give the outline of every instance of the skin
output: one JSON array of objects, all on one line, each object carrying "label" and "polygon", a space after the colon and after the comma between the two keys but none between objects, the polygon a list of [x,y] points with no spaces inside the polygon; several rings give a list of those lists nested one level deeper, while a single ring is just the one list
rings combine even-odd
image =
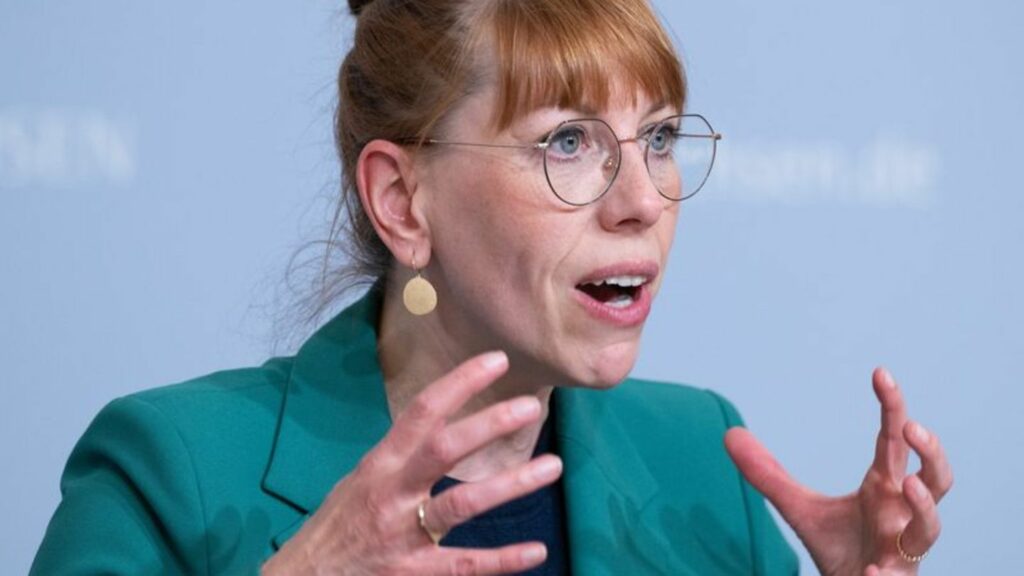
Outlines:
[{"label": "skin", "polygon": [[[264,567],[265,574],[499,574],[519,572],[542,563],[547,554],[541,543],[523,543],[495,550],[466,550],[436,546],[417,524],[417,506],[426,501],[427,528],[439,534],[490,509],[558,480],[563,465],[553,454],[530,460],[554,385],[608,388],[624,379],[636,360],[642,326],[616,327],[591,317],[573,297],[576,283],[593,269],[624,261],[654,262],[660,271],[650,287],[656,294],[667,262],[680,205],[663,199],[650,181],[639,144],[623,143],[622,167],[610,191],[596,203],[576,208],[560,203],[548,188],[537,158],[527,152],[458,147],[419,155],[387,141],[372,141],[362,151],[356,176],[361,200],[378,233],[395,258],[381,317],[379,351],[394,426],[352,473],[341,479],[312,518]],[[917,554],[933,545],[939,530],[935,505],[953,481],[937,438],[918,438],[890,376],[879,369],[874,379],[883,414],[876,459],[858,492],[838,499],[821,496],[794,482],[748,431],[732,429],[725,439],[727,449],[747,478],[771,500],[800,536],[823,574],[889,575],[917,573],[895,553],[895,535],[903,529],[905,550]],[[598,115],[622,138],[636,136],[643,127],[675,112],[621,84],[604,111],[538,109],[499,133],[490,127],[495,98],[491,87],[467,97],[453,113],[442,137],[449,140],[511,144],[534,143],[561,120]],[[438,291],[438,309],[416,318],[402,309],[400,289],[418,266]],[[430,499],[430,487],[445,474],[467,482]],[[922,471],[906,477],[906,457],[911,447],[922,457]]]},{"label": "skin", "polygon": [[[877,368],[872,377],[874,391],[881,405],[881,425],[876,444],[875,458],[857,490],[841,497],[828,497],[798,484],[748,430],[734,428],[726,435],[726,447],[744,476],[772,502],[804,543],[821,574],[879,576],[917,575],[919,565],[906,562],[897,552],[896,539],[901,530],[903,550],[908,554],[918,555],[930,550],[942,530],[936,506],[953,485],[952,471],[939,439],[920,424],[910,420],[896,381],[884,368]],[[921,470],[908,475],[907,465],[910,449],[921,458]]]},{"label": "skin", "polygon": [[[380,195],[378,229],[394,253],[409,255],[409,267],[394,270],[399,279],[388,284],[381,327],[381,358],[392,414],[399,414],[425,381],[438,378],[463,358],[491,349],[505,350],[512,362],[512,371],[467,404],[460,416],[516,395],[528,394],[538,398],[546,415],[547,399],[556,384],[606,388],[623,381],[636,360],[642,327],[613,327],[590,316],[576,300],[576,283],[595,269],[622,262],[654,262],[663,272],[672,242],[680,205],[659,196],[647,172],[640,145],[623,144],[622,168],[610,191],[598,202],[577,209],[560,202],[550,191],[537,153],[532,151],[459,147],[445,148],[415,163],[405,180],[411,190],[395,186]],[[495,94],[489,88],[467,99],[453,117],[444,138],[457,141],[531,145],[563,120],[588,116],[585,110],[540,109],[522,118],[500,134],[489,128]],[[477,480],[528,458],[539,434],[540,423],[493,445],[460,465],[452,475],[463,480]],[[632,135],[674,112],[643,97],[634,106],[623,93],[603,116],[617,133]],[[403,309],[399,293],[415,253],[418,265],[431,258],[423,273],[437,289],[439,306],[432,314],[416,318]],[[656,293],[662,279],[660,274],[648,288]],[[365,194],[364,204],[375,205],[373,195]]]}]

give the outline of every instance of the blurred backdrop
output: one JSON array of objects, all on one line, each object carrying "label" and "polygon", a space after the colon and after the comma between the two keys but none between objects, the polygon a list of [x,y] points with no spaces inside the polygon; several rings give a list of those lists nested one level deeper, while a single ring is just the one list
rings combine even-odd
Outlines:
[{"label": "blurred backdrop", "polygon": [[[656,1],[688,65],[692,110],[702,112],[725,137],[711,181],[684,209],[666,284],[649,323],[636,375],[713,387],[737,402],[749,424],[798,478],[821,491],[840,494],[857,486],[870,460],[879,416],[869,383],[873,366],[887,364],[901,382],[913,415],[941,435],[955,467],[958,484],[941,507],[945,533],[925,565],[928,574],[1024,574],[1017,520],[1024,512],[1020,451],[1024,437],[1022,258],[1024,196],[1015,178],[1024,158],[1024,92],[1020,3],[929,1],[830,3],[797,0],[697,2]],[[0,442],[5,471],[0,476],[0,555],[9,574],[26,572],[59,497],[58,478],[73,444],[102,404],[119,395],[291,352],[297,333],[289,327],[287,307],[295,299],[283,280],[289,257],[302,243],[323,237],[338,181],[330,130],[336,69],[353,29],[343,3],[308,0],[296,3],[96,0],[88,3],[2,0],[0,10],[0,354],[3,366]]]}]

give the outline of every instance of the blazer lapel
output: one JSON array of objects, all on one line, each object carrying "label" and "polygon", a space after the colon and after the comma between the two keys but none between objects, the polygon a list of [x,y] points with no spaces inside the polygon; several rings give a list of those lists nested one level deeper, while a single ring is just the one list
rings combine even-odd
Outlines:
[{"label": "blazer lapel", "polygon": [[614,404],[608,401],[611,392],[576,389],[558,389],[555,400],[558,446],[565,464],[564,487],[567,514],[570,558],[573,573],[591,575],[614,574],[680,574],[678,566],[673,566],[666,551],[671,549],[665,534],[657,528],[657,507],[658,485],[635,446],[629,433],[615,416]]},{"label": "blazer lapel", "polygon": [[391,424],[378,358],[376,322],[379,316],[380,299],[374,287],[368,295],[331,320],[309,338],[296,355],[279,420],[277,434],[268,468],[262,483],[264,490],[296,507],[301,515],[294,523],[280,531],[274,539],[275,548],[281,546],[319,506],[335,484],[352,470],[367,451],[384,437]]}]

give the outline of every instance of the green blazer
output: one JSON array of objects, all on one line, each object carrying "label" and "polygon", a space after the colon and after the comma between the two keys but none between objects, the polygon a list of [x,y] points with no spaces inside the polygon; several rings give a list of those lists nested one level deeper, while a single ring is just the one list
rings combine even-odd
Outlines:
[{"label": "green blazer", "polygon": [[[31,574],[252,574],[315,512],[329,491],[387,431],[391,424],[376,350],[380,297],[374,290],[311,335],[294,357],[269,359],[263,366],[218,372],[179,384],[142,392],[114,400],[99,413],[72,452],[61,480],[62,499],[49,525],[33,565]],[[722,447],[725,430],[742,422],[732,405],[711,391],[629,379],[608,392],[564,388],[556,391],[556,448],[565,462],[564,487],[572,573],[583,575],[792,575],[798,571],[796,558],[780,534],[760,495],[743,480]]]}]

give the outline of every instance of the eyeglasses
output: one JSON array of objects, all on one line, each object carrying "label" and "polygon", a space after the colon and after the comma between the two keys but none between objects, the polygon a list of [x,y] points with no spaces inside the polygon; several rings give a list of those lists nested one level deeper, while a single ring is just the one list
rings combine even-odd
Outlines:
[{"label": "eyeglasses", "polygon": [[[695,195],[705,184],[713,166],[721,134],[714,131],[707,119],[697,113],[671,116],[644,128],[641,134],[633,138],[619,139],[606,121],[594,118],[568,120],[561,123],[547,135],[543,142],[526,145],[475,143],[427,139],[421,142],[426,145],[463,146],[506,149],[530,149],[542,151],[545,175],[552,192],[562,201],[573,206],[583,206],[597,201],[610,189],[621,167],[621,144],[636,142],[641,146],[648,172],[659,193],[671,201],[682,201]],[[414,139],[406,139],[402,143],[415,143]]]}]

